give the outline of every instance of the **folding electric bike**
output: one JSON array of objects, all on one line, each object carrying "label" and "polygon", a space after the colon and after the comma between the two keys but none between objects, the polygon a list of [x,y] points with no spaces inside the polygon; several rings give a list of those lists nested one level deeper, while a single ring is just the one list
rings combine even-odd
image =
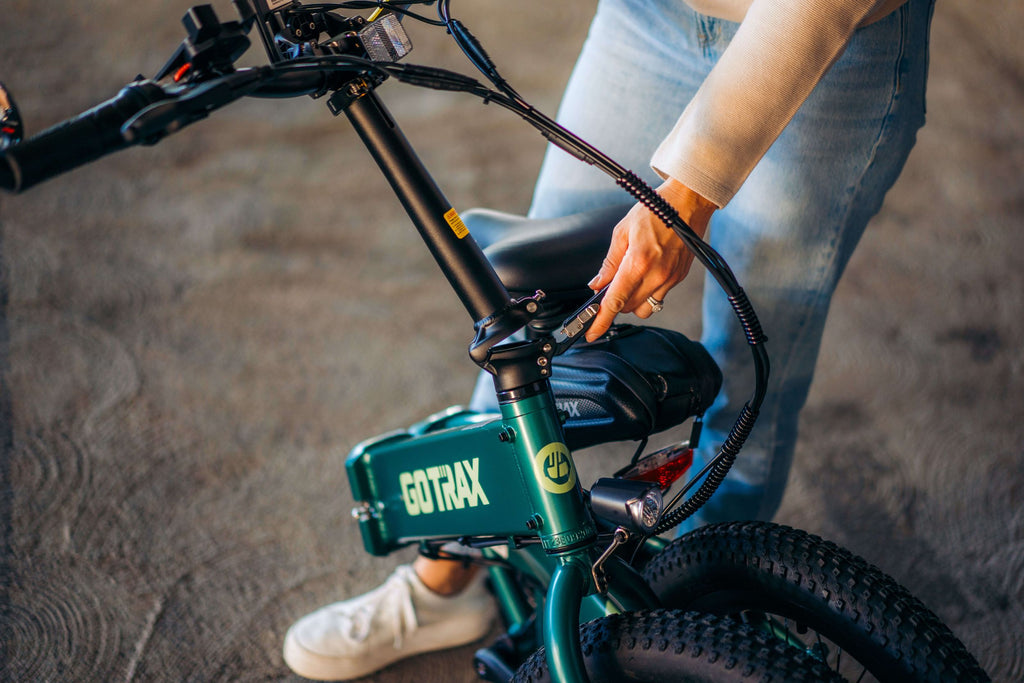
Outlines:
[{"label": "folding electric bike", "polygon": [[[469,357],[493,377],[498,409],[490,413],[453,407],[410,427],[360,443],[345,462],[364,546],[378,556],[415,543],[425,555],[485,565],[506,631],[495,643],[476,652],[475,668],[483,680],[656,681],[808,680],[963,681],[988,680],[976,661],[938,618],[891,578],[836,545],[792,528],[760,522],[711,525],[670,541],[662,538],[701,507],[721,483],[752,428],[765,394],[768,366],[764,335],[750,302],[726,265],[642,180],[532,108],[500,75],[480,44],[441,0],[435,20],[413,10],[434,0],[390,4],[364,0],[315,5],[283,0],[233,0],[240,19],[221,23],[210,5],[193,6],[183,19],[188,35],[156,78],[135,80],[108,102],[24,141],[14,101],[0,88],[2,144],[0,187],[15,192],[129,145],[150,145],[240,97],[323,97],[333,115],[345,114],[385,176],[475,325]],[[601,303],[583,284],[596,271],[623,206],[546,221],[534,221],[486,210],[457,213],[435,184],[375,91],[388,78],[423,87],[471,93],[518,114],[554,144],[605,172],[681,237],[728,295],[749,343],[756,371],[752,396],[715,458],[667,501],[665,495],[689,468],[702,416],[720,387],[721,374],[702,346],[666,329],[619,325],[595,343],[579,343]],[[450,71],[398,62],[412,48],[401,20],[417,19],[444,28],[492,85]],[[641,445],[619,470],[584,488],[571,453],[594,444],[631,440]],[[648,436],[693,419],[690,440],[645,454]],[[255,28],[270,59],[266,66],[235,68]]]}]

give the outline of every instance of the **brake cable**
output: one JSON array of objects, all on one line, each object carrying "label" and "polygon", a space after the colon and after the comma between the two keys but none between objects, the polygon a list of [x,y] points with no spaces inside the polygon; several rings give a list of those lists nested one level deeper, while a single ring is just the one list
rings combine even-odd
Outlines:
[{"label": "brake cable", "polygon": [[[751,398],[746,402],[718,453],[667,505],[653,534],[660,534],[673,528],[692,515],[707,502],[727,475],[754,425],[766,394],[770,364],[764,345],[767,339],[749,299],[724,259],[686,224],[671,205],[635,173],[630,171],[532,107],[501,77],[495,65],[481,45],[465,26],[450,16],[450,0],[438,0],[438,12],[456,42],[474,65],[503,95],[474,93],[513,111],[536,128],[553,144],[580,160],[601,170],[673,231],[715,279],[726,295],[742,327],[753,357],[755,386]],[[680,500],[693,485],[706,475],[704,482],[694,494],[680,504]]]},{"label": "brake cable", "polygon": [[[530,105],[501,76],[492,60],[466,27],[450,15],[450,0],[438,0],[438,12],[441,21],[472,64],[494,85],[493,89],[468,76],[441,68],[391,62],[377,62],[345,55],[301,59],[273,66],[276,72],[303,69],[351,69],[355,67],[391,76],[404,83],[419,87],[468,93],[512,111],[539,131],[549,142],[583,162],[593,166],[613,178],[616,183],[672,230],[709,272],[726,295],[743,330],[752,352],[755,376],[753,393],[741,410],[718,453],[665,507],[660,521],[652,533],[660,534],[673,528],[692,515],[707,502],[728,473],[754,425],[766,394],[770,366],[765,344],[766,338],[749,299],[724,259],[692,230],[669,203],[635,173],[627,169]],[[680,503],[681,498],[703,477],[706,477],[696,492]]]}]

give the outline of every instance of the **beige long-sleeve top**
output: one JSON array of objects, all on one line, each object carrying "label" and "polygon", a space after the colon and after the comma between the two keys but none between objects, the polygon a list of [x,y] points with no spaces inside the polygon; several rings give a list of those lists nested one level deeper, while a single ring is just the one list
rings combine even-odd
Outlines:
[{"label": "beige long-sleeve top", "polygon": [[663,177],[673,177],[721,207],[726,205],[828,69],[840,57],[855,30],[892,12],[907,0],[685,0],[699,13],[741,23],[732,41],[652,159],[652,167]]}]

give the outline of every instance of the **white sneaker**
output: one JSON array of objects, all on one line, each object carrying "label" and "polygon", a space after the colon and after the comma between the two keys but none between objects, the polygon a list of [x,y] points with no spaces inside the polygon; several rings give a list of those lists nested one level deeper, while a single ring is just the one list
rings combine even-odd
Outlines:
[{"label": "white sneaker", "polygon": [[449,648],[469,643],[486,635],[496,614],[496,605],[483,585],[483,572],[459,594],[448,597],[435,594],[423,584],[410,565],[400,565],[381,586],[363,595],[324,607],[300,619],[288,630],[283,647],[284,660],[295,673],[307,678],[319,680],[344,680],[368,675],[398,660],[415,654]]}]

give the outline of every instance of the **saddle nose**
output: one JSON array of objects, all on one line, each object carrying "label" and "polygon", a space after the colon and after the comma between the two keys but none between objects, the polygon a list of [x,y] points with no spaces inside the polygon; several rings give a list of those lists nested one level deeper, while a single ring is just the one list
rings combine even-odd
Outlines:
[{"label": "saddle nose", "polygon": [[607,252],[613,229],[633,205],[626,204],[610,206],[552,219],[534,219],[488,209],[471,209],[462,214],[463,220],[510,293],[519,296],[542,290],[550,297],[560,300],[571,298],[585,300],[591,293],[587,284],[597,273]]}]

